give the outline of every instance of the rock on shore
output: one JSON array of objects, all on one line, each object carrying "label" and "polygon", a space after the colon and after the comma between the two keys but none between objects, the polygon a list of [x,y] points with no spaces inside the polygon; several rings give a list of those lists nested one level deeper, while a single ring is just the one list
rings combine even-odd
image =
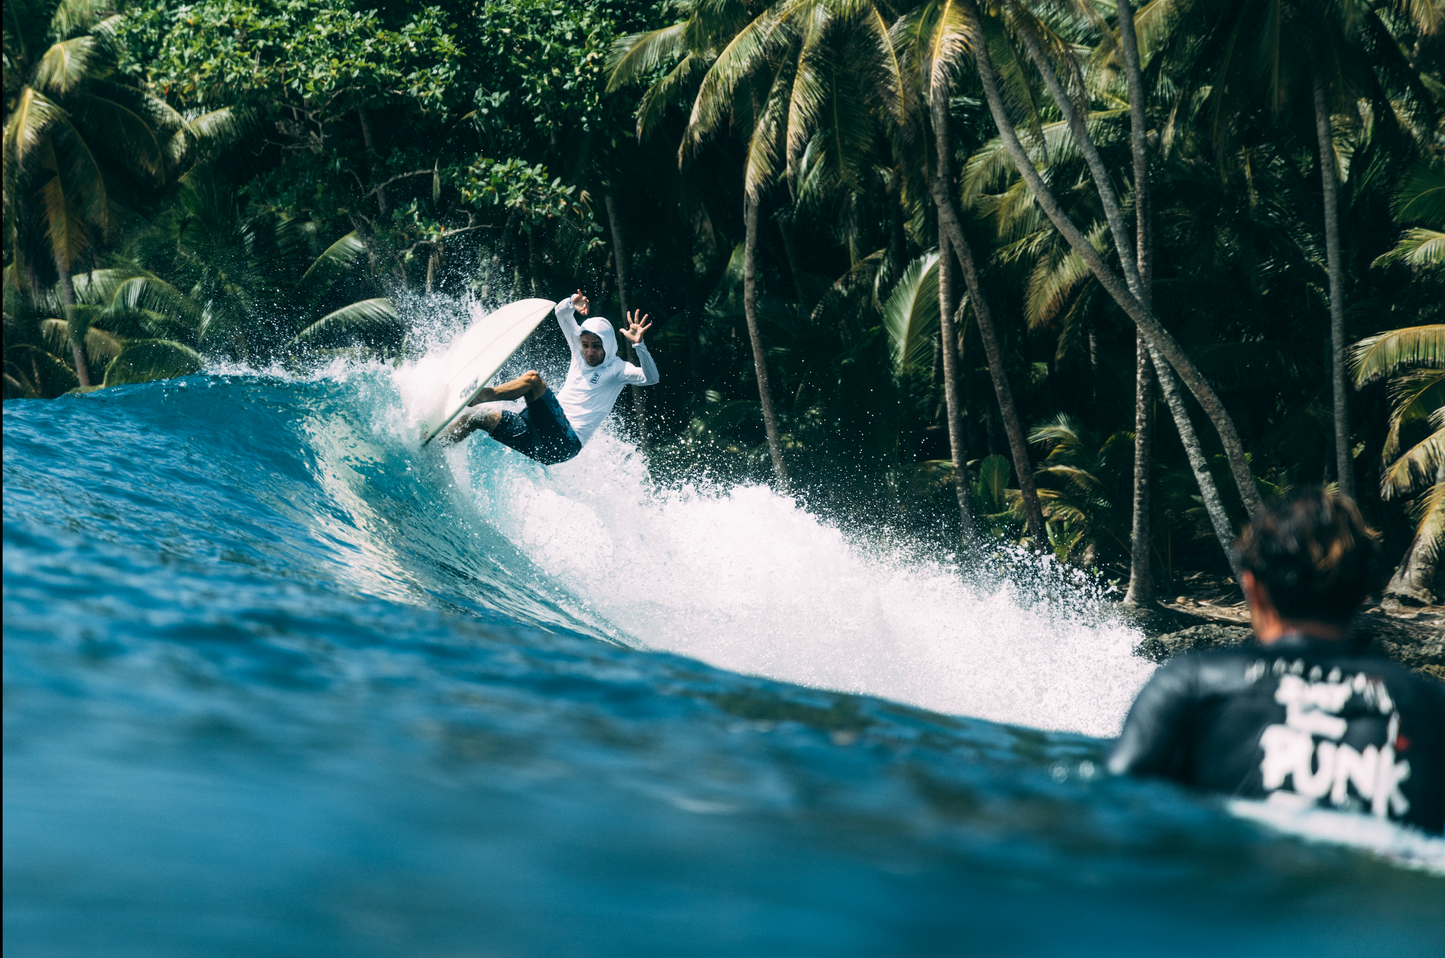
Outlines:
[{"label": "rock on shore", "polygon": [[[1379,608],[1368,610],[1356,618],[1355,632],[1369,638],[1368,650],[1438,679],[1445,680],[1445,620],[1435,617],[1412,619],[1399,618]],[[1184,651],[1225,647],[1240,644],[1253,634],[1247,625],[1215,620],[1170,609],[1159,609],[1131,617],[1146,631],[1146,637],[1134,650],[1135,654],[1155,662],[1162,662]],[[1189,619],[1195,619],[1194,623],[1178,627]]]}]

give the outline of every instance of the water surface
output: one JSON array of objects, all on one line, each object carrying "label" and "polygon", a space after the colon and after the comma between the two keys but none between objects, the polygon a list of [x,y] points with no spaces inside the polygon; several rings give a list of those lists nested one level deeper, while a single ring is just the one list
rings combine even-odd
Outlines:
[{"label": "water surface", "polygon": [[654,490],[633,448],[604,436],[573,462],[547,471],[482,439],[449,449],[417,449],[404,401],[414,380],[381,368],[347,368],[307,382],[273,375],[208,375],[4,407],[4,945],[14,955],[740,955],[1200,954],[1435,955],[1445,953],[1443,843],[1399,829],[1361,833],[1335,818],[1295,828],[1162,783],[1113,780],[1099,773],[1106,745],[1151,667],[1128,653],[1137,635],[1098,616],[1093,596],[1043,603],[1027,577],[1005,583],[852,539],[766,488]]}]

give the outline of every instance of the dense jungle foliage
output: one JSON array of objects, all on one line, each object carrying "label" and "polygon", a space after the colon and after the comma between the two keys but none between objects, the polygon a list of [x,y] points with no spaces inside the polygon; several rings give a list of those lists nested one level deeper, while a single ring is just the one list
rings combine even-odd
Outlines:
[{"label": "dense jungle foliage", "polygon": [[341,355],[396,361],[415,354],[436,313],[462,316],[464,302],[588,291],[604,316],[646,309],[663,383],[618,406],[659,476],[775,481],[822,510],[973,548],[1020,540],[1127,584],[1131,602],[1173,587],[1186,569],[1228,571],[1224,544],[1257,502],[1299,483],[1337,483],[1384,533],[1395,596],[1428,601],[1445,532],[1445,15],[1436,0],[1037,0],[907,2],[712,0],[473,0],[440,7],[399,0],[8,1],[4,29],[4,396],[33,398],[193,373],[214,362],[312,369]]}]

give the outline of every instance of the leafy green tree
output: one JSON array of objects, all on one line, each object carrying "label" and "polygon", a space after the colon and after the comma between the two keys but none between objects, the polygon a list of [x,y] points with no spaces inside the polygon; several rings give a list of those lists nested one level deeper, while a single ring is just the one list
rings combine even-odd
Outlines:
[{"label": "leafy green tree", "polygon": [[[53,267],[79,386],[92,386],[85,351],[86,327],[77,310],[72,277],[79,264],[92,259],[111,237],[122,207],[117,188],[126,178],[157,185],[185,142],[176,136],[186,124],[160,99],[128,83],[116,71],[117,34],[124,19],[102,3],[76,0],[48,3],[20,0],[6,4],[4,27],[5,84],[4,155],[4,236],[18,286],[31,292]],[[49,263],[36,263],[31,251],[41,251]]]}]

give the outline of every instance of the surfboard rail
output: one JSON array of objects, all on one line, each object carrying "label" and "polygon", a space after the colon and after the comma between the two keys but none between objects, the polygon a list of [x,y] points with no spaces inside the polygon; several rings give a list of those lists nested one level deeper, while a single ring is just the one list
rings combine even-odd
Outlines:
[{"label": "surfboard rail", "polygon": [[[512,302],[488,314],[478,316],[462,335],[450,346],[441,361],[439,381],[435,396],[421,420],[421,434],[423,446],[449,426],[469,406],[497,372],[525,342],[556,305],[552,301],[534,298]],[[475,313],[480,313],[480,306],[474,306]]]}]

